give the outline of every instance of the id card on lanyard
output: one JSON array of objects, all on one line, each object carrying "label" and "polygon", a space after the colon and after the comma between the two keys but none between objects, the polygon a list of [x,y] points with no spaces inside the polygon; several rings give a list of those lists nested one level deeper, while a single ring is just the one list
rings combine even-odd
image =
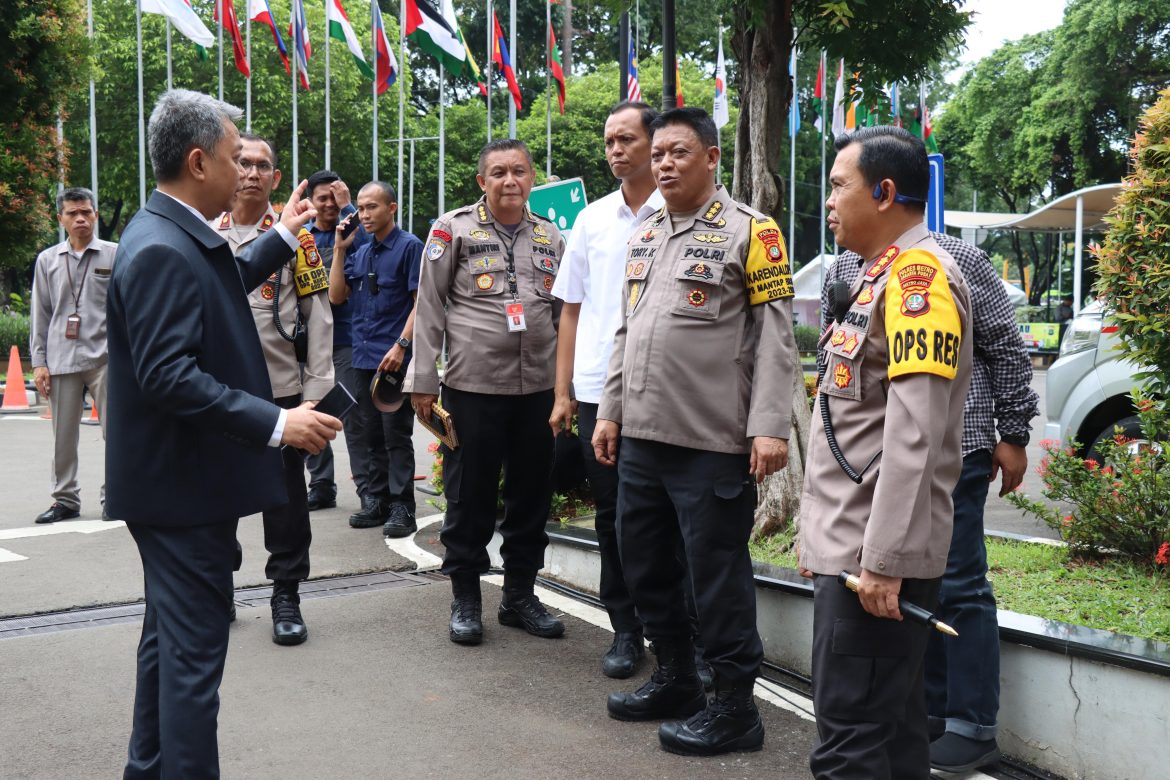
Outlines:
[{"label": "id card on lanyard", "polygon": [[516,239],[515,233],[511,237],[511,243],[507,245],[506,252],[507,264],[506,268],[509,291],[513,300],[505,306],[507,329],[509,333],[526,331],[526,324],[523,305],[519,298],[517,279],[513,250]]}]

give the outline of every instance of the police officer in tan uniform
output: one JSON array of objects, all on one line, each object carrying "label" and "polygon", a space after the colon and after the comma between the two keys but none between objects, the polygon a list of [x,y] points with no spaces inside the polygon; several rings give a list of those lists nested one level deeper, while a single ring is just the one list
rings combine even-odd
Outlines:
[{"label": "police officer in tan uniform", "polygon": [[[328,299],[328,274],[310,232],[302,227],[297,237],[300,244],[293,258],[248,295],[267,366],[275,403],[285,409],[321,399],[334,383],[332,356],[332,315]],[[308,578],[311,535],[303,454],[292,447],[283,447],[282,454],[289,503],[280,509],[263,513],[265,545],[270,554],[265,573],[274,582],[271,602],[274,642],[283,645],[297,645],[307,640],[307,630],[299,608],[299,582]],[[268,199],[281,180],[274,148],[266,139],[242,133],[241,174],[233,209],[211,222],[238,256],[280,220]]]},{"label": "police officer in tan uniform", "polygon": [[[834,321],[822,337],[828,360],[819,386],[801,504],[800,563],[803,573],[814,578],[813,690],[819,739],[811,755],[810,767],[818,780],[911,780],[931,777],[922,666],[930,627],[902,619],[898,596],[931,610],[947,560],[952,520],[952,490],[960,474],[963,413],[971,372],[970,292],[956,261],[931,238],[922,219],[929,179],[927,154],[921,141],[901,128],[873,127],[836,139],[828,222],[839,244],[866,259],[859,280],[836,296]],[[858,595],[846,590],[836,578],[843,571],[861,575]]]},{"label": "police officer in tan uniform", "polygon": [[441,448],[447,509],[440,537],[445,549],[442,571],[451,577],[453,596],[449,637],[456,643],[478,644],[483,635],[479,576],[490,568],[486,547],[495,529],[499,474],[502,465],[504,518],[500,529],[505,572],[504,595],[497,617],[501,624],[520,627],[539,637],[560,637],[564,631],[563,623],[550,615],[534,593],[535,577],[543,565],[548,539],[544,529],[550,510],[553,439],[548,420],[552,409],[559,305],[551,293],[565,244],[556,226],[530,212],[526,205],[535,175],[528,147],[518,140],[499,140],[485,146],[479,156],[477,181],[485,194],[478,202],[443,215],[435,221],[424,250],[414,326],[414,354],[404,385],[418,416],[427,421],[441,388],[436,366],[445,340],[449,358],[442,380],[442,406],[452,417],[459,446]]},{"label": "police officer in tan uniform", "polygon": [[[624,319],[616,338],[593,441],[598,461],[618,465],[618,524],[623,570],[638,613],[655,648],[658,665],[649,682],[633,693],[613,693],[607,702],[610,716],[624,721],[681,718],[661,725],[658,736],[665,750],[692,756],[761,749],[765,731],[751,693],[762,657],[748,544],[756,501],[756,484],[786,464],[796,363],[792,326],[790,265],[780,232],[771,218],[731,199],[713,179],[720,155],[713,120],[699,108],[667,110],[652,123],[651,163],[665,207],[636,230],[627,250]],[[685,549],[706,657],[716,673],[715,693],[708,703],[695,669],[691,631],[684,596],[686,572],[675,551]]]}]

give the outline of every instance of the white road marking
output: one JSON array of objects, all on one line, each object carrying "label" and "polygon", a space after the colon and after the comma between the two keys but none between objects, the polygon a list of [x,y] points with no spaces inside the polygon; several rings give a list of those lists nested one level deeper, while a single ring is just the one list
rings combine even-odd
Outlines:
[{"label": "white road marking", "polygon": [[[419,570],[432,569],[436,568],[442,564],[441,558],[419,547],[415,542],[415,534],[404,538],[385,538],[385,544],[393,552],[414,562]],[[445,513],[437,514],[417,519],[418,530],[443,521]]]},{"label": "white road marking", "polygon": [[27,560],[27,557],[22,556],[4,548],[0,548],[0,563],[13,562]]},{"label": "white road marking", "polygon": [[125,523],[121,521],[83,520],[78,520],[10,529],[4,530],[0,529],[0,540],[10,540],[62,534],[75,533],[89,534],[124,527]]}]

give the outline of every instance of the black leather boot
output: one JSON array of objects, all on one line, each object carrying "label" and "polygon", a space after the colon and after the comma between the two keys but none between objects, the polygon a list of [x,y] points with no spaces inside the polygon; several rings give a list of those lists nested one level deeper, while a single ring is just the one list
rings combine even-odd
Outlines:
[{"label": "black leather boot", "polygon": [[505,577],[503,598],[498,611],[498,622],[503,625],[522,628],[532,635],[544,638],[557,638],[563,636],[565,629],[563,622],[552,616],[534,593],[535,572],[518,574],[505,570]]},{"label": "black leather boot", "polygon": [[643,636],[641,631],[616,633],[611,647],[602,660],[602,671],[608,677],[616,679],[624,679],[633,675],[639,663],[644,656]]},{"label": "black leather boot", "polygon": [[657,666],[649,681],[633,692],[611,693],[608,698],[607,709],[611,718],[627,721],[640,721],[672,718],[687,717],[703,709],[706,703],[704,692],[695,670],[692,644],[690,640],[655,640],[654,651],[657,656]]},{"label": "black leather boot", "polygon": [[280,645],[297,645],[306,641],[308,632],[299,607],[298,581],[294,580],[279,580],[274,582],[271,605],[273,624],[273,641]]},{"label": "black leather boot", "polygon": [[451,615],[449,629],[449,637],[452,642],[461,644],[476,645],[482,642],[483,636],[482,613],[482,603],[479,577],[474,575],[453,575],[451,579],[454,598],[451,605]]},{"label": "black leather boot", "polygon": [[387,520],[389,516],[389,508],[378,499],[372,496],[363,496],[361,500],[361,509],[350,516],[349,525],[353,528],[368,528],[382,526]]},{"label": "black leather boot", "polygon": [[749,752],[761,750],[764,739],[764,726],[753,698],[754,679],[733,682],[717,677],[714,694],[706,708],[684,721],[668,721],[659,726],[659,742],[666,751],[682,755],[697,756],[711,756],[732,752]]}]

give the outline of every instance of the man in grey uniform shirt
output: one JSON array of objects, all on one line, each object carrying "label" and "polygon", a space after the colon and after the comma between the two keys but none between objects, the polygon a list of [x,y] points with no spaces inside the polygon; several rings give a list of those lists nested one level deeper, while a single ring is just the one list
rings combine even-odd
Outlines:
[{"label": "man in grey uniform shirt", "polygon": [[106,298],[117,246],[94,235],[98,217],[93,192],[84,188],[68,188],[57,196],[58,221],[67,233],[67,240],[41,252],[36,261],[31,304],[30,352],[37,391],[50,400],[54,441],[52,465],[52,506],[34,520],[41,525],[80,516],[80,493],[78,481],[78,444],[84,392],[87,387],[98,409],[104,437],[105,421],[106,325]]}]

